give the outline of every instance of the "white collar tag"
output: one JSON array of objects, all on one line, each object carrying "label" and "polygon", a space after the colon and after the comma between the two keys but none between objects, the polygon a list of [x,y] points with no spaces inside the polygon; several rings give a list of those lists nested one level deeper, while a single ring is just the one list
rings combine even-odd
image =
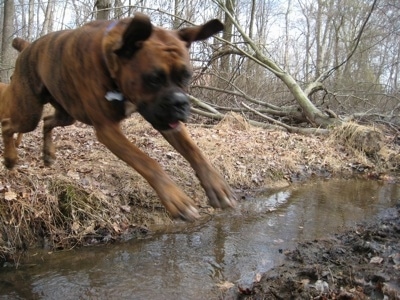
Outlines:
[{"label": "white collar tag", "polygon": [[123,95],[123,94],[118,91],[108,91],[105,95],[106,100],[111,101],[124,101],[125,99]]}]

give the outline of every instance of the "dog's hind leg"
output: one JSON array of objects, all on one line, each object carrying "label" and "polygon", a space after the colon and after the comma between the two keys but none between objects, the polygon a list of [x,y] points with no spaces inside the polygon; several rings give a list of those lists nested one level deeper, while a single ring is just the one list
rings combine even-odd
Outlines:
[{"label": "dog's hind leg", "polygon": [[[41,118],[42,110],[43,106],[40,102],[33,98],[25,95],[13,98],[16,104],[10,105],[9,109],[8,118],[1,119],[2,134],[4,146],[4,164],[8,169],[12,169],[17,162],[18,158],[16,147],[18,147],[21,141],[22,135],[24,133],[32,131],[36,128]],[[14,134],[18,133],[18,137],[14,141]],[[13,92],[13,96],[18,93]],[[19,99],[26,99],[23,101]]]},{"label": "dog's hind leg", "polygon": [[18,156],[14,141],[14,133],[17,131],[13,128],[12,123],[10,118],[6,118],[1,121],[2,130],[2,134],[4,146],[4,164],[8,169],[12,169],[15,165],[17,161],[18,157]]},{"label": "dog's hind leg", "polygon": [[54,114],[43,118],[43,142],[44,140],[43,149],[43,161],[46,166],[50,166],[54,162],[56,157],[55,152],[56,152],[54,144],[52,140],[52,132],[53,128],[60,126],[65,126],[72,125],[76,120],[70,116],[65,110],[60,107],[57,107]]}]

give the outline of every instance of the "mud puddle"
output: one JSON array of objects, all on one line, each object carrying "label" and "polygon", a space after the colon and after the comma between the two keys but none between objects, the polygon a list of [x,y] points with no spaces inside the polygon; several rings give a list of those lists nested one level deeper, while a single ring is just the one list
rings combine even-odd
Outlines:
[{"label": "mud puddle", "polygon": [[353,226],[358,222],[372,219],[384,209],[395,205],[400,200],[400,188],[395,185],[372,181],[352,180],[330,180],[291,186],[282,190],[269,191],[259,194],[254,198],[248,197],[241,201],[238,209],[219,213],[192,224],[180,223],[161,229],[143,239],[130,241],[122,244],[83,248],[70,251],[52,253],[36,252],[16,270],[13,266],[4,266],[0,271],[0,299],[214,299],[223,298],[225,289],[240,282],[250,282],[265,272],[282,263],[284,256],[283,249],[293,248],[298,242],[323,238],[348,226]]}]

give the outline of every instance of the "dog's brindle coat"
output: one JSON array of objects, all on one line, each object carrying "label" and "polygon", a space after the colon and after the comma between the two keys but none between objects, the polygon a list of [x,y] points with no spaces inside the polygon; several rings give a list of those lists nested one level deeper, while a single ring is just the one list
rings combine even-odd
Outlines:
[{"label": "dog's brindle coat", "polygon": [[78,29],[55,32],[40,38],[27,47],[18,57],[7,97],[12,99],[12,111],[10,118],[2,120],[2,132],[4,143],[4,161],[7,168],[13,168],[17,160],[17,154],[12,137],[15,132],[28,132],[34,130],[40,120],[44,103],[51,103],[55,109],[55,114],[44,118],[43,129],[44,140],[43,151],[43,158],[46,165],[50,165],[55,159],[55,149],[51,136],[53,127],[71,125],[77,120],[93,126],[98,140],[117,156],[138,171],[156,191],[163,204],[172,216],[192,220],[199,216],[192,200],[176,185],[159,165],[130,142],[121,131],[120,122],[135,109],[159,131],[173,147],[187,159],[195,171],[213,207],[224,208],[235,205],[235,198],[230,188],[223,178],[211,165],[191,139],[183,123],[189,115],[189,101],[185,92],[191,77],[188,48],[192,42],[205,39],[222,30],[224,26],[216,19],[201,25],[175,31],[154,27],[146,15],[137,14],[133,17],[116,21],[94,21]]}]

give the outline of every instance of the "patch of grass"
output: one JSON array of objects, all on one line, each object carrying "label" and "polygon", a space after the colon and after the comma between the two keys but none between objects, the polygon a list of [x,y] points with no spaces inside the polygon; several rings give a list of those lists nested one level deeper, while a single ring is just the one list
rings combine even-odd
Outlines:
[{"label": "patch of grass", "polygon": [[69,234],[69,239],[73,239],[80,244],[89,239],[100,239],[104,238],[105,232],[109,239],[122,232],[121,225],[123,223],[127,224],[128,222],[121,210],[121,203],[118,201],[111,201],[101,193],[89,192],[85,189],[74,182],[66,178],[58,178],[50,183],[49,188],[50,192],[58,198],[58,209],[60,213],[60,219],[62,223],[57,225]]},{"label": "patch of grass", "polygon": [[32,180],[33,179],[22,175],[19,179],[21,189],[18,193],[5,185],[0,202],[0,256],[4,259],[18,260],[17,254],[29,248],[39,245],[53,249],[64,249],[87,243],[93,243],[97,240],[103,242],[118,237],[125,225],[130,223],[121,210],[119,201],[115,203],[100,194],[90,193],[76,183],[66,178],[59,176],[45,183]]}]

